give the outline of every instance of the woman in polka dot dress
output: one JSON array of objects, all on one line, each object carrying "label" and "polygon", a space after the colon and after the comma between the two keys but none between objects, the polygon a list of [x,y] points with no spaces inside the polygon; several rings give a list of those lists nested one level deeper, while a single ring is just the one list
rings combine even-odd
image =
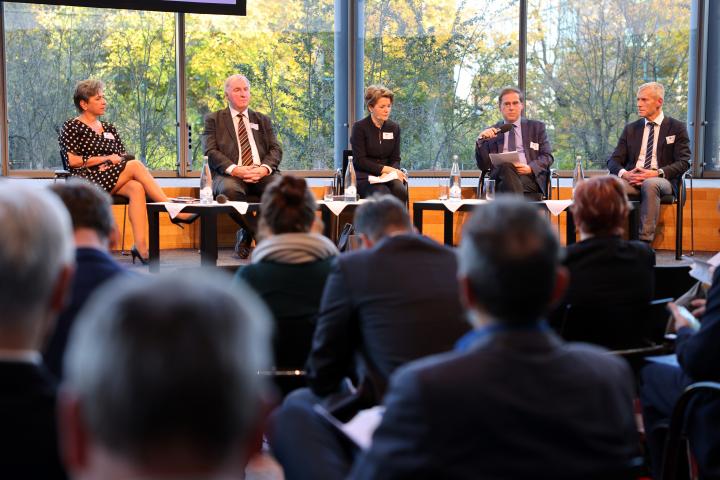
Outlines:
[{"label": "woman in polka dot dress", "polygon": [[[76,117],[65,122],[59,137],[62,158],[71,175],[83,177],[99,186],[111,194],[123,195],[129,199],[128,215],[131,223],[135,242],[132,252],[134,261],[137,256],[143,264],[147,262],[148,250],[148,225],[146,205],[146,197],[156,202],[165,202],[169,199],[144,165],[139,160],[128,160],[124,157],[126,150],[114,125],[98,120],[104,114],[107,103],[103,93],[104,85],[100,80],[89,79],[78,82],[76,86],[73,100],[80,114]],[[189,223],[195,219],[197,215],[181,214],[174,219],[176,223]]]}]

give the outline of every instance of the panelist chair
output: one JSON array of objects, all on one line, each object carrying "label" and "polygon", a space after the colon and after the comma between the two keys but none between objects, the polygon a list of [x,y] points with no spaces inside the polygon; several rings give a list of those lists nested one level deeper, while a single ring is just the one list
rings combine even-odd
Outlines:
[{"label": "panelist chair", "polygon": [[[129,199],[124,196],[116,194],[112,194],[112,205],[123,205],[123,222],[121,234],[121,255],[128,255],[124,248],[124,244],[127,218],[127,210],[129,203]],[[71,176],[65,161],[62,159],[63,168],[54,171],[54,183],[59,179],[66,180]]]},{"label": "panelist chair", "polygon": [[[342,177],[344,181],[346,171],[348,166],[349,158],[352,154],[352,150],[346,149],[343,150],[342,167]],[[408,192],[407,198],[406,205],[407,210],[410,211],[410,203],[409,186],[409,182],[404,182]],[[399,169],[408,177],[408,171],[404,168]]]},{"label": "panelist chair", "polygon": [[[664,450],[661,480],[675,480],[682,477],[678,476],[679,457],[681,453],[686,456],[690,477],[694,479],[698,478],[688,438],[688,426],[698,426],[706,428],[717,428],[717,422],[720,418],[720,382],[700,381],[688,386],[675,404],[671,417]],[[714,470],[720,469],[720,445],[707,445],[696,445],[693,449],[703,448],[703,456],[714,464],[706,465],[702,467]],[[717,478],[718,471],[702,472],[700,478]],[[699,409],[703,411],[703,422],[698,422],[696,413]]]},{"label": "panelist chair", "polygon": [[[686,180],[689,179],[690,187],[690,219],[691,241],[691,251],[690,255],[694,256],[694,214],[692,174],[689,169],[681,175],[680,181],[678,195],[671,194],[662,196],[660,200],[660,205],[676,205],[676,211],[675,246],[675,256],[676,260],[680,260],[683,253],[683,208],[687,199],[687,191]],[[630,195],[630,200],[639,200],[639,196]]]}]

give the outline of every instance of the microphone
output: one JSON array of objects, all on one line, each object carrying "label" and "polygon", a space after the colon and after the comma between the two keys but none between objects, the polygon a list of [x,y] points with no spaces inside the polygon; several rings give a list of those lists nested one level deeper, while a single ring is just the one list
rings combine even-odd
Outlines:
[{"label": "microphone", "polygon": [[135,156],[133,154],[127,153],[122,153],[124,154],[120,154],[120,156],[124,161],[133,160],[135,159]]},{"label": "microphone", "polygon": [[479,137],[482,139],[487,139],[492,138],[497,135],[501,133],[505,133],[511,130],[513,130],[512,129],[514,125],[510,123],[506,124],[504,124],[499,127],[493,127],[498,129],[498,130],[493,137],[480,135],[482,136]]},{"label": "microphone", "polygon": [[218,204],[223,204],[227,202],[228,201],[228,197],[227,196],[223,194],[219,194],[218,196],[217,194],[216,200]]}]

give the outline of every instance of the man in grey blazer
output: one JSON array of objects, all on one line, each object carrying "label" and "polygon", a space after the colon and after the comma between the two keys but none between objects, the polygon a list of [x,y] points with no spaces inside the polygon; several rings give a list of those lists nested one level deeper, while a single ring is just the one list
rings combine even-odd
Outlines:
[{"label": "man in grey blazer", "polygon": [[[232,201],[259,201],[264,189],[279,173],[279,166],[282,156],[282,150],[278,142],[269,117],[248,108],[251,97],[249,81],[244,75],[234,74],[225,81],[225,93],[229,107],[209,114],[205,119],[205,129],[204,133],[205,147],[204,151],[208,159],[213,178],[213,190],[215,195],[224,194]],[[257,219],[251,215],[247,215],[242,219],[236,219],[246,227],[237,233],[236,253],[242,258],[249,256],[251,242],[257,227]]]},{"label": "man in grey blazer", "polygon": [[640,225],[639,239],[650,243],[654,240],[661,196],[672,194],[677,195],[681,176],[688,169],[691,155],[689,139],[685,123],[665,115],[662,110],[664,94],[664,87],[656,82],[650,82],[640,86],[637,93],[637,106],[640,119],[625,126],[614,151],[606,163],[610,173],[623,179],[626,191],[630,197],[640,197]]}]

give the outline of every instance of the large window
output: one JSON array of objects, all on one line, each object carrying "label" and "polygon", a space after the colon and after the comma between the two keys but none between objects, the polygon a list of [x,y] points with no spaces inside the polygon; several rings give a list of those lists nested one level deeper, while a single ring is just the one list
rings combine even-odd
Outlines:
[{"label": "large window", "polygon": [[446,0],[425,1],[405,0],[365,0],[365,54],[364,65],[366,85],[381,83],[393,90],[395,94],[392,118],[400,124],[402,131],[401,153],[404,167],[415,169],[448,169],[451,155],[458,155],[464,168],[475,168],[474,147],[478,133],[498,119],[496,95],[504,86],[517,84],[518,56],[518,21],[519,9],[517,1],[491,1],[461,2]]},{"label": "large window", "polygon": [[664,113],[686,122],[687,112],[690,0],[529,0],[528,31],[527,116],[547,122],[557,168],[571,168],[577,154],[583,158],[587,167],[603,169],[625,124],[638,118],[636,107],[636,91],[638,86],[649,81],[660,81],[666,88]]},{"label": "large window", "polygon": [[[3,2],[7,105],[8,165],[10,172],[54,169],[61,166],[56,136],[63,122],[77,114],[72,103],[73,86],[81,79],[95,77],[105,81],[109,107],[105,119],[115,124],[131,152],[154,170],[188,172],[178,164],[178,148],[189,148],[189,172],[196,172],[202,160],[202,136],[205,114],[226,107],[222,83],[232,73],[243,73],[250,79],[253,98],[250,107],[270,116],[283,149],[282,170],[325,170],[333,168],[334,130],[344,131],[347,118],[335,118],[335,92],[355,98],[363,93],[354,91],[370,84],[384,84],[396,93],[392,118],[401,125],[403,166],[415,170],[447,169],[452,155],[458,155],[464,169],[475,169],[474,147],[478,132],[500,119],[496,96],[503,87],[526,82],[526,116],[546,122],[558,169],[569,169],[579,154],[588,168],[603,168],[625,124],[637,118],[635,96],[638,85],[655,80],[666,85],[665,114],[688,120],[690,8],[708,4],[711,26],[718,9],[715,1],[686,0],[346,0],[359,9],[347,9],[361,23],[357,39],[343,26],[355,20],[337,17],[336,0],[249,0],[246,16],[185,14]],[[718,35],[709,28],[706,99],[703,145],[695,147],[708,170],[720,171],[720,138],[715,84]],[[345,85],[335,78],[335,37],[361,49],[362,65],[349,65],[349,74],[362,68],[363,85]],[[527,4],[527,35],[521,38],[519,14]],[[179,125],[190,130],[188,146],[177,134]],[[176,61],[177,45],[184,47],[182,63]],[[528,54],[521,69],[521,39]],[[177,91],[179,76],[183,75],[184,91]],[[184,38],[175,39],[176,31],[184,32]]]},{"label": "large window", "polygon": [[230,74],[241,73],[247,76],[251,84],[251,108],[270,116],[283,150],[282,170],[332,169],[334,113],[333,101],[334,83],[333,61],[334,51],[334,0],[270,0],[249,4],[247,17],[196,15],[186,15],[187,81],[187,99],[188,123],[192,126],[193,142],[191,152],[194,168],[202,161],[202,150],[198,137],[203,129],[203,118],[208,113],[226,106],[223,88],[224,81]]},{"label": "large window", "polygon": [[167,13],[52,6],[4,2],[8,108],[9,164],[13,170],[53,169],[61,166],[57,139],[59,130],[65,120],[77,115],[72,99],[75,82],[92,77],[104,80],[109,104],[105,120],[115,124],[129,151],[153,169],[176,169],[176,84],[174,46],[174,14]]}]

